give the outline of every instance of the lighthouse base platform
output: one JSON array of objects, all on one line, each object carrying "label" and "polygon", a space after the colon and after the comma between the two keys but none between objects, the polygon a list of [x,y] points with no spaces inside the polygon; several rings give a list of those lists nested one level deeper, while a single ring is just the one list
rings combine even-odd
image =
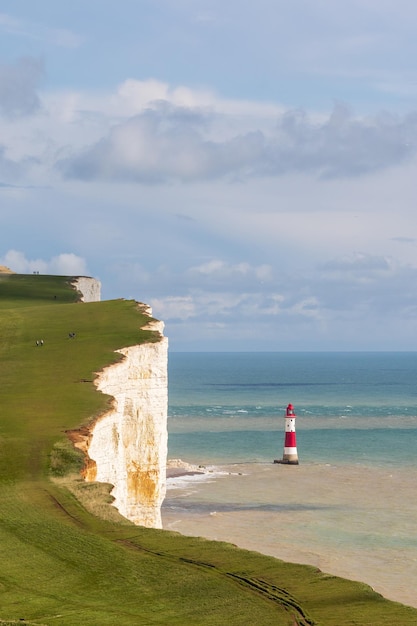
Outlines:
[{"label": "lighthouse base platform", "polygon": [[275,459],[274,462],[274,464],[279,464],[294,465],[298,465],[299,463],[298,458],[297,460],[281,459]]}]

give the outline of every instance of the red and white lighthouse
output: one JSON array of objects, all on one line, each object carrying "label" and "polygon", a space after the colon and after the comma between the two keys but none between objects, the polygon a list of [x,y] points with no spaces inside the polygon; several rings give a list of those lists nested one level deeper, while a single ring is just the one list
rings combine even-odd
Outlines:
[{"label": "red and white lighthouse", "polygon": [[298,457],[296,439],[295,421],[296,417],[293,405],[289,403],[286,409],[285,422],[285,437],[283,457],[282,460],[276,460],[273,462],[277,463],[297,465],[299,464]]}]

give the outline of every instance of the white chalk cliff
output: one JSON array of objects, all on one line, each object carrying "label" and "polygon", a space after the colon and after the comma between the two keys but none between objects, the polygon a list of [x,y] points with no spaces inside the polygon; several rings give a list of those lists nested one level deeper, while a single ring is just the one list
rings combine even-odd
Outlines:
[{"label": "white chalk cliff", "polygon": [[112,410],[97,420],[92,429],[88,450],[89,459],[85,474],[86,479],[113,484],[112,495],[115,499],[113,504],[121,514],[136,524],[156,528],[162,528],[160,509],[166,492],[167,425],[168,386],[167,375],[168,341],[162,334],[163,322],[154,322],[146,327],[161,333],[160,341],[132,346],[117,351],[124,355],[124,360],[104,369],[98,376],[95,383],[98,389],[114,398]]},{"label": "white chalk cliff", "polygon": [[96,302],[101,300],[101,284],[98,280],[91,277],[80,276],[75,278],[72,283],[73,287],[80,293],[82,303],[83,302]]},{"label": "white chalk cliff", "polygon": [[[97,389],[113,398],[111,409],[99,418],[90,426],[68,433],[75,446],[83,450],[86,455],[84,476],[87,481],[97,481],[114,485],[111,493],[114,498],[113,504],[123,516],[139,525],[162,529],[161,507],[166,491],[168,383],[167,367],[168,363],[168,340],[163,335],[164,323],[153,320],[143,327],[159,334],[159,342],[130,346],[116,351],[124,356],[120,361],[106,368],[98,374],[95,382]],[[82,301],[89,302],[100,300],[100,282],[79,276],[72,285],[82,294]],[[151,317],[151,308],[141,305],[143,312]]]}]

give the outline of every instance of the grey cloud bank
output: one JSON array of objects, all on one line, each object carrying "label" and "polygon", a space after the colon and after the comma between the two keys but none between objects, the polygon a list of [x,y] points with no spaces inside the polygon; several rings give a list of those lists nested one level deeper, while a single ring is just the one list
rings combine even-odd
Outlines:
[{"label": "grey cloud bank", "polygon": [[327,119],[314,122],[304,111],[288,111],[278,119],[268,135],[255,127],[251,132],[236,136],[226,141],[219,139],[215,141],[206,138],[204,130],[213,126],[214,116],[169,106],[156,107],[113,127],[108,135],[86,150],[57,164],[64,177],[85,180],[111,180],[155,184],[175,181],[188,182],[224,178],[240,180],[256,176],[280,176],[289,172],[305,172],[325,178],[358,176],[399,164],[415,155],[417,132],[417,113],[401,117],[386,114],[369,118],[355,118],[343,104],[337,104]]}]

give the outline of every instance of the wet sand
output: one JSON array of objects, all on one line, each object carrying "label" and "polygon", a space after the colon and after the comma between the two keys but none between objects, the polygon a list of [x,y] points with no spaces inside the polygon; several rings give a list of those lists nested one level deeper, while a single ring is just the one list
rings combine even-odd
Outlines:
[{"label": "wet sand", "polygon": [[417,481],[417,470],[391,467],[379,468],[375,467],[303,464],[294,467],[270,463],[255,463],[214,467],[206,470],[190,467],[171,469],[166,498],[162,508],[163,527],[183,534],[225,541],[288,561],[313,565],[328,573],[364,582],[385,597],[417,608],[417,500],[415,496]]}]

